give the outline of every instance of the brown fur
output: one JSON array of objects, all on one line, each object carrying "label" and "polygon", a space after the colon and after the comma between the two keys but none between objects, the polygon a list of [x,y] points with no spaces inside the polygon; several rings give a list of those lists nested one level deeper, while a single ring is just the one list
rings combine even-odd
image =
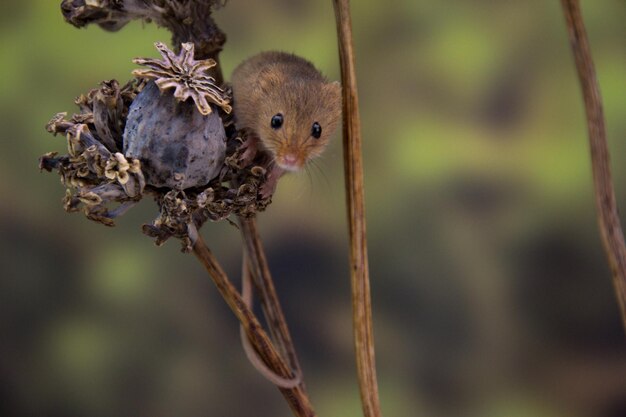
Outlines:
[{"label": "brown fur", "polygon": [[[300,168],[311,159],[321,154],[339,123],[341,112],[341,88],[339,82],[330,82],[308,61],[295,55],[281,52],[263,52],[246,60],[235,69],[232,75],[232,83],[236,124],[239,129],[248,128],[258,136],[264,148],[271,153],[279,165],[283,164],[282,159],[289,154],[297,158],[297,167]],[[284,121],[282,127],[276,130],[271,127],[271,118],[278,113],[282,113]],[[317,139],[311,135],[311,129],[314,122],[318,122],[322,128],[321,138]]]}]

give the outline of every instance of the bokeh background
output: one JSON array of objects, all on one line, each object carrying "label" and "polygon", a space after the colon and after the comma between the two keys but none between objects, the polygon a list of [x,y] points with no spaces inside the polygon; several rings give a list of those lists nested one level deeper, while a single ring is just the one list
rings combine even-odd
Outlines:
[{"label": "bokeh background", "polygon": [[[366,192],[377,359],[383,411],[386,416],[626,417],[626,344],[596,224],[583,110],[559,1],[361,0],[352,5],[365,148]],[[74,112],[73,99],[107,79],[128,80],[136,56],[157,56],[153,41],[170,39],[167,31],[135,21],[114,35],[94,27],[78,30],[63,22],[57,0],[2,1],[0,34],[0,415],[10,417],[289,416],[289,411],[278,391],[252,369],[241,350],[236,322],[193,255],[181,254],[175,241],[157,249],[139,230],[157,214],[154,202],[144,201],[110,229],[64,212],[60,204],[64,192],[57,175],[37,172],[37,158],[47,151],[64,151],[64,139],[47,135],[43,126],[56,111]],[[262,232],[313,402],[320,416],[360,417],[351,335],[351,315],[340,135],[309,173],[292,175],[282,181],[272,206],[260,216]],[[215,17],[229,38],[221,57],[225,75],[247,56],[266,49],[290,50],[313,60],[331,79],[339,76],[333,12],[330,1],[270,0],[259,2],[231,0]],[[618,203],[626,208],[626,5],[620,0],[582,1],[603,94]],[[234,278],[241,260],[238,230],[224,222],[205,226],[204,237]]]}]

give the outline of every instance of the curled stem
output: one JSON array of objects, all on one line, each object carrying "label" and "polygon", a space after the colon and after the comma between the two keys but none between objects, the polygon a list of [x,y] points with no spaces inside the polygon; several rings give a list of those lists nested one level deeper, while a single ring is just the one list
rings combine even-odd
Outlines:
[{"label": "curled stem", "polygon": [[[243,326],[240,324],[240,329],[242,344],[247,357],[254,367],[273,384],[281,388],[292,388],[297,386],[302,382],[301,373],[293,371],[294,377],[286,379],[278,375],[269,368],[265,364],[250,342]],[[242,263],[242,297],[251,310],[253,306],[253,299],[252,278],[249,269],[247,256],[244,251]]]},{"label": "curled stem", "polygon": [[[294,377],[291,373],[288,366],[284,361],[254,314],[247,306],[241,295],[230,281],[211,251],[206,245],[201,235],[198,235],[193,246],[193,252],[206,269],[220,293],[240,322],[250,342],[267,367],[280,377],[286,380]],[[315,417],[309,398],[301,385],[291,388],[279,388],[296,417]]]},{"label": "curled stem", "polygon": [[240,218],[240,225],[242,236],[244,242],[247,261],[247,268],[251,275],[260,296],[262,305],[270,331],[281,352],[288,361],[295,373],[301,375],[302,372],[288,327],[279,300],[273,281],[255,218]]}]

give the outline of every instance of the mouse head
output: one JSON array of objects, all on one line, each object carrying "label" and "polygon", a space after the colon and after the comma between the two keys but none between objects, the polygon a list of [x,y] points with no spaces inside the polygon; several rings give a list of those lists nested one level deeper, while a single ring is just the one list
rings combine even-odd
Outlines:
[{"label": "mouse head", "polygon": [[300,79],[286,82],[283,78],[281,83],[266,89],[268,99],[262,106],[259,116],[257,131],[264,147],[273,155],[278,166],[288,171],[296,171],[300,169],[310,160],[320,155],[328,144],[330,136],[334,133],[340,121],[341,109],[341,85],[337,82],[327,82],[323,80],[312,80]]}]

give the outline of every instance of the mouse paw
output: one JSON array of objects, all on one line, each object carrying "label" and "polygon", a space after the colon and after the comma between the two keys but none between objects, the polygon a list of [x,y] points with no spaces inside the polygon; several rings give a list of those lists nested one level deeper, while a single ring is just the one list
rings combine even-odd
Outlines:
[{"label": "mouse paw", "polygon": [[239,159],[240,163],[240,166],[245,167],[249,165],[253,162],[257,155],[259,148],[258,143],[258,139],[254,136],[248,136],[245,142],[240,146],[241,155]]},{"label": "mouse paw", "polygon": [[276,189],[279,180],[285,172],[285,170],[275,165],[267,174],[265,183],[261,186],[260,191],[260,196],[264,199],[271,197],[274,193]]}]

